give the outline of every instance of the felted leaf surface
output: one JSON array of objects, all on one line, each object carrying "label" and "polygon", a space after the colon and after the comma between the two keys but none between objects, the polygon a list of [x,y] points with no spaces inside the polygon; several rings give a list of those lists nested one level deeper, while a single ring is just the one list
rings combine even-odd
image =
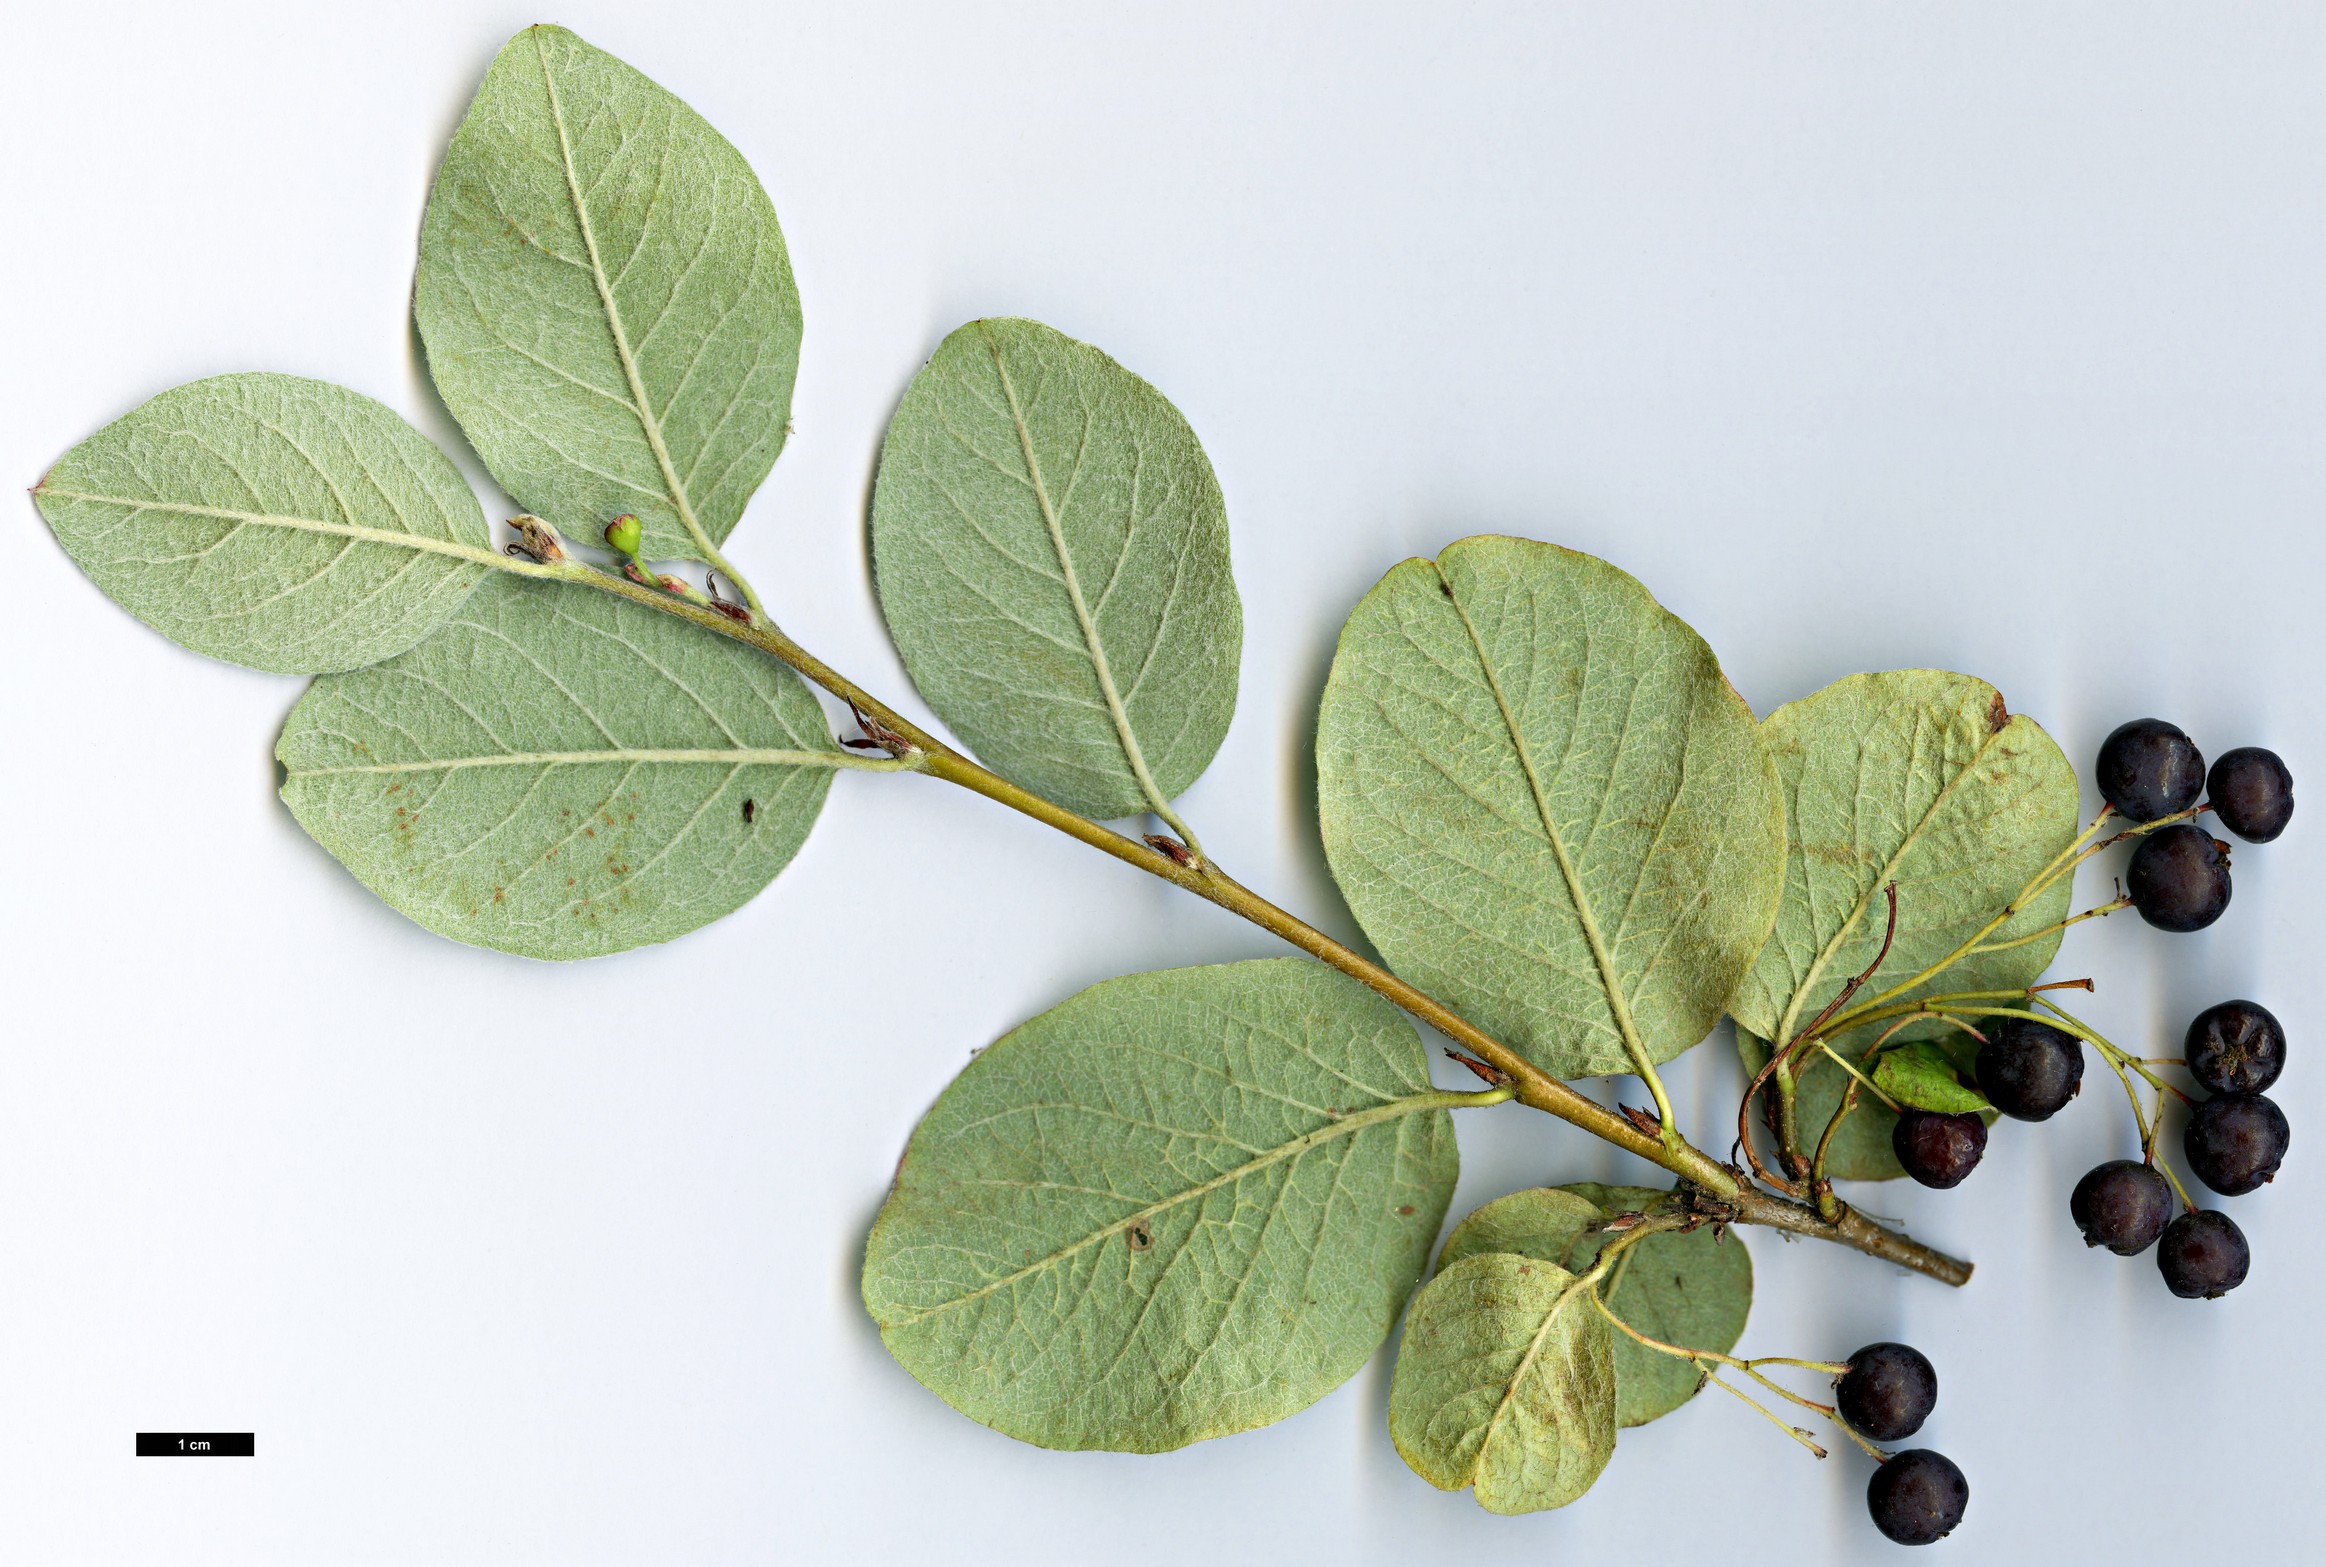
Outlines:
[{"label": "felted leaf surface", "polygon": [[1535,1258],[1500,1252],[1468,1256],[1442,1271],[1413,1299],[1392,1380],[1388,1418],[1395,1447],[1418,1475],[1443,1490],[1471,1488],[1477,1501],[1491,1512],[1510,1514],[1562,1507],[1588,1491],[1614,1450],[1617,1390],[1610,1327],[1567,1269]]},{"label": "felted leaf surface", "polygon": [[[1749,1313],[1753,1284],[1750,1254],[1734,1234],[1722,1241],[1709,1226],[1688,1233],[1661,1233],[1635,1243],[1618,1257],[1601,1291],[1610,1309],[1630,1326],[1667,1343],[1725,1353],[1739,1340]],[[1441,1271],[1467,1256],[1503,1251],[1558,1264],[1575,1273],[1587,1271],[1610,1235],[1595,1228],[1618,1212],[1650,1212],[1671,1200],[1670,1191],[1580,1183],[1571,1186],[1522,1191],[1488,1203],[1464,1218],[1448,1238],[1438,1260]],[[1673,1411],[1699,1391],[1703,1381],[1694,1366],[1650,1349],[1619,1333],[1612,1338],[1619,1426],[1638,1426]]]},{"label": "felted leaf surface", "polygon": [[1116,818],[1153,809],[1141,770],[1165,802],[1195,781],[1218,749],[1235,706],[1242,628],[1221,491],[1193,431],[1160,392],[1095,348],[1030,320],[973,321],[950,335],[910,385],[883,444],[873,506],[874,565],[883,612],[915,685],[947,724],[992,767],[1050,799],[1091,817]]},{"label": "felted leaf surface", "polygon": [[[1773,712],[1763,726],[1783,782],[1790,846],[1778,925],[1730,1007],[1740,1025],[1763,1038],[1791,1037],[1879,952],[1888,916],[1883,886],[1896,882],[1898,910],[1895,944],[1860,996],[1869,999],[1943,958],[1997,914],[2076,835],[2079,800],[2073,769],[2052,739],[2028,717],[2007,713],[2000,694],[1984,681],[1942,671],[1909,670],[1851,676]],[[2058,947],[2057,932],[2022,946],[1965,958],[1921,992],[2017,987],[2039,977]],[[2011,941],[2064,918],[2072,891],[2064,878],[1987,939]]]},{"label": "felted leaf surface", "polygon": [[[1827,1174],[1834,1179],[1877,1181],[1901,1178],[1904,1174],[1890,1143],[1897,1115],[1861,1089],[1856,1107],[1837,1132],[1827,1157]],[[1813,1055],[1796,1082],[1796,1115],[1805,1154],[1811,1154],[1841,1101],[1848,1079],[1842,1069],[1820,1053]],[[1911,1026],[1898,1037],[1928,1042],[1964,1073],[1974,1069],[1977,1042],[1961,1032],[1936,1023]],[[1768,1044],[1741,1027],[1737,1029],[1738,1051],[1749,1081],[1768,1061]],[[1835,1039],[1835,1049],[1856,1062],[1886,1025],[1870,1025]],[[1754,1135],[1766,1143],[1764,1123],[1757,1108],[1750,1123]],[[1997,1116],[1991,1109],[1983,1109],[1981,1117],[1991,1125]],[[1774,1084],[1764,1088],[1764,1095],[1775,1095]]]},{"label": "felted leaf surface", "polygon": [[485,585],[425,643],[387,664],[317,680],[291,713],[276,752],[286,772],[282,795],[303,826],[374,893],[427,928],[464,942],[538,958],[585,958],[670,939],[727,914],[755,895],[791,860],[821,807],[837,757],[816,702],[788,668],[628,600],[502,576]]},{"label": "felted leaf surface", "polygon": [[473,493],[444,454],[387,407],[342,387],[286,375],[253,373],[213,377],[164,392],[75,446],[40,482],[33,496],[61,543],[103,591],[147,624],[193,650],[227,661],[277,673],[317,673],[359,667],[402,652],[426,635],[472,591],[493,560],[486,521]]},{"label": "felted leaf surface", "polygon": [[1767,935],[1783,880],[1784,835],[1775,774],[1752,718],[1701,639],[1626,574],[1588,555],[1530,541],[1481,535],[1395,567],[1359,604],[1344,627],[1319,714],[1318,755],[1321,826],[1331,869],[1355,915],[1393,968],[1562,1078],[1635,1070],[1623,1034],[1633,1026],[1649,1059],[1665,1062],[1703,1039]]},{"label": "felted leaf surface", "polygon": [[1019,1027],[975,1058],[917,1127],[868,1243],[862,1294],[892,1353],[913,1376],[969,1417],[1041,1446],[1155,1452],[1269,1423],[1307,1407],[1356,1372],[1386,1335],[1424,1266],[1458,1173],[1454,1134],[1410,1023],[1356,982],[1307,960],[1285,958],[1135,975],[1098,984]]},{"label": "felted leaf surface", "polygon": [[1884,1051],[1876,1060],[1872,1075],[1875,1084],[1906,1107],[1954,1115],[1993,1109],[1983,1092],[1961,1083],[1953,1063],[1934,1042],[1920,1041]]},{"label": "felted leaf surface", "polygon": [[796,287],[773,207],[743,157],[695,112],[654,82],[560,27],[536,26],[516,35],[499,53],[449,147],[426,209],[414,300],[430,372],[445,402],[498,482],[528,509],[591,542],[620,513],[642,519],[647,559],[699,558],[689,516],[714,545],[727,537],[783,445],[802,331]]}]

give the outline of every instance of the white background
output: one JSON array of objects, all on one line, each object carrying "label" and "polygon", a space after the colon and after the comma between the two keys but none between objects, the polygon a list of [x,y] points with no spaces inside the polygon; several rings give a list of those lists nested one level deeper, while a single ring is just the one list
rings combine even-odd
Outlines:
[{"label": "white background", "polygon": [[[1390,563],[1476,530],[1517,531],[1608,556],[1703,631],[1761,712],[1858,669],[1939,664],[1991,677],[2084,765],[2113,723],[2157,712],[2205,746],[2276,745],[2318,801],[2326,361],[2326,14],[2311,6],[911,7],[575,3],[555,15],[693,102],[758,168],[789,235],[808,321],[794,437],[733,549],[791,631],[918,715],[870,595],[862,520],[875,443],[906,380],[946,330],[977,314],[1024,312],[1103,345],[1178,402],[1220,470],[1249,621],[1237,722],[1185,809],[1233,871],[1347,937],[1313,829],[1311,714],[1342,615]],[[302,834],[274,797],[273,736],[300,686],[187,655],[105,602],[17,500],[2,532],[11,590],[1,623],[0,1556],[27,1563],[1581,1561],[1621,1550],[1676,1563],[1875,1560],[1857,1455],[1820,1464],[1717,1394],[1623,1440],[1601,1484],[1564,1512],[1504,1521],[1410,1476],[1384,1435],[1387,1358],[1283,1425],[1157,1459],[1037,1452],[955,1416],[888,1360],[854,1293],[860,1242],[908,1128],[975,1046],[1102,976],[1278,951],[1256,930],[984,803],[917,780],[845,776],[798,863],[743,913],[667,947],[559,968],[453,946],[378,905]],[[2048,1127],[2009,1125],[1959,1192],[1877,1189],[1870,1205],[1981,1264],[1959,1294],[1846,1253],[1757,1233],[1752,1352],[1828,1356],[1897,1336],[1934,1356],[1945,1393],[1925,1436],[1970,1474],[1969,1522],[1937,1555],[1990,1562],[2291,1561],[2318,1540],[2315,1191],[2326,1024],[2312,990],[2326,826],[2313,802],[2279,846],[2238,850],[2236,905],[2212,931],[2169,939],[2124,917],[2073,934],[2058,972],[2098,975],[2095,1023],[2156,1053],[2209,1001],[2250,993],[2289,1023],[2294,1154],[2278,1185],[2230,1205],[2256,1250],[2246,1289],[2211,1306],[2169,1299],[2151,1262],[2085,1253],[2064,1216],[2072,1180],[2132,1135],[2109,1077]],[[160,389],[215,372],[265,368],[339,380],[402,410],[476,469],[421,375],[406,310],[415,231],[438,155],[496,47],[536,13],[504,4],[47,6],[19,0],[0,26],[0,477],[26,487],[73,442]],[[1457,1210],[1534,1180],[1648,1173],[1541,1116],[1471,1114]],[[1720,1146],[1739,1081],[1724,1031],[1674,1072],[1690,1125]],[[255,1429],[255,1461],[137,1462],[137,1429]]]}]

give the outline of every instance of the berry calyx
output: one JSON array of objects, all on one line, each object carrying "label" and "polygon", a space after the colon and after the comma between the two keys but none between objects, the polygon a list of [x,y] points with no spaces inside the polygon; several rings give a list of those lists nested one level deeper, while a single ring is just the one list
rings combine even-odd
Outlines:
[{"label": "berry calyx", "polygon": [[2104,1246],[2119,1256],[2134,1256],[2156,1242],[2171,1218],[2172,1196],[2165,1179],[2152,1167],[2134,1160],[2113,1160],[2093,1168],[2077,1184],[2070,1197],[2070,1213],[2088,1246]]},{"label": "berry calyx", "polygon": [[2018,1119],[2042,1122],[2064,1107],[2078,1093],[2085,1062],[2078,1038],[2034,1019],[2006,1018],[1990,1030],[1976,1057],[1976,1077],[1981,1089],[2000,1112]]},{"label": "berry calyx", "polygon": [[1901,1112],[1892,1135],[1893,1152],[1906,1173],[1919,1183],[1939,1190],[1958,1186],[1978,1164],[1987,1144],[1987,1127],[1976,1113],[1950,1114],[1909,1109]]},{"label": "berry calyx", "polygon": [[1933,1450],[1914,1449],[1896,1453],[1878,1466],[1868,1485],[1867,1504],[1875,1526],[1891,1541],[1905,1545],[1925,1545],[1941,1539],[1959,1525],[1967,1507],[1968,1484],[1958,1466]]},{"label": "berry calyx", "polygon": [[2231,900],[2228,846],[2195,826],[2184,823],[2166,827],[2144,838],[2132,856],[2126,875],[2126,887],[2135,907],[2146,922],[2163,930],[2186,933],[2204,928],[2218,919]]},{"label": "berry calyx", "polygon": [[2216,760],[2208,776],[2206,794],[2214,815],[2228,831],[2250,842],[2270,842],[2279,836],[2289,822],[2294,806],[2290,772],[2275,752],[2259,747],[2238,747]]},{"label": "berry calyx", "polygon": [[2158,1246],[2158,1263],[2168,1288],[2179,1298],[2218,1298],[2241,1284],[2247,1277],[2250,1259],[2249,1245],[2236,1223],[2217,1209],[2185,1214],[2168,1224]]},{"label": "berry calyx", "polygon": [[2121,725],[2104,740],[2095,766],[2095,780],[2104,799],[2120,814],[2134,822],[2146,822],[2187,809],[2196,802],[2206,780],[2202,755],[2183,730],[2161,719],[2143,718]]},{"label": "berry calyx", "polygon": [[2265,1008],[2249,1000],[2229,1000],[2205,1009],[2189,1024],[2184,1043],[2184,1058],[2193,1077],[2209,1091],[2216,1094],[2257,1093],[2273,1085],[2284,1068],[2285,1034],[2277,1018]]},{"label": "berry calyx", "polygon": [[1891,1341],[1865,1346],[1849,1357],[1846,1371],[1837,1381],[1836,1408],[1842,1419],[1862,1435],[1876,1442],[1898,1441],[1917,1433],[1934,1407],[1938,1392],[1935,1371],[1930,1361],[1913,1347]]},{"label": "berry calyx", "polygon": [[2209,1188],[2228,1197],[2248,1193],[2273,1179],[2287,1151],[2290,1133],[2286,1117],[2273,1101],[2261,1094],[2231,1094],[2213,1098],[2194,1108],[2184,1134],[2184,1151],[2191,1170]]}]

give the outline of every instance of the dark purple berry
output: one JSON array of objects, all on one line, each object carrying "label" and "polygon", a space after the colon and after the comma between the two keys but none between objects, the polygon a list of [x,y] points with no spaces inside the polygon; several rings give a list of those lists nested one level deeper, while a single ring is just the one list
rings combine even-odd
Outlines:
[{"label": "dark purple berry", "polygon": [[1975,1056],[1978,1085],[1998,1110],[2016,1119],[2046,1121],[2078,1093],[2085,1062],[2078,1038],[2034,1019],[2005,1018],[1992,1028]]},{"label": "dark purple berry", "polygon": [[2070,1213],[2088,1246],[2104,1246],[2120,1256],[2134,1256],[2156,1242],[2169,1220],[2173,1202],[2166,1180],[2149,1165],[2129,1160],[2114,1160],[2095,1167],[2080,1180],[2071,1194]]},{"label": "dark purple berry", "polygon": [[2104,740],[2095,769],[2095,780],[2104,799],[2122,815],[2134,822],[2146,822],[2181,811],[2196,803],[2206,780],[2202,755],[2181,729],[2160,719],[2144,718],[2121,725]]},{"label": "dark purple berry", "polygon": [[2290,819],[2294,806],[2290,772],[2276,753],[2260,747],[2242,747],[2224,754],[2214,764],[2208,776],[2206,793],[2211,810],[2224,827],[2239,837],[2252,842],[2268,842],[2280,836]]},{"label": "dark purple berry", "polygon": [[1977,1166],[1987,1143],[1987,1127],[1976,1113],[1949,1114],[1909,1109],[1901,1113],[1891,1135],[1894,1153],[1905,1172],[1920,1184],[1943,1190],[1958,1185]]},{"label": "dark purple berry", "polygon": [[1868,1485],[1868,1509],[1877,1528],[1891,1541],[1904,1545],[1925,1545],[1943,1538],[1959,1525],[1968,1504],[1968,1483],[1957,1465],[1933,1450],[1913,1449],[1894,1454],[1878,1466]]},{"label": "dark purple berry", "polygon": [[2287,1151],[2290,1134],[2286,1117],[2275,1103],[2261,1094],[2217,1096],[2194,1108],[2184,1134],[2184,1152],[2190,1168],[2206,1186],[2227,1197],[2248,1193],[2273,1179]]},{"label": "dark purple berry", "polygon": [[1919,1430],[1937,1402],[1937,1379],[1931,1362],[1913,1347],[1893,1342],[1881,1342],[1864,1347],[1847,1359],[1848,1370],[1837,1381],[1836,1407],[1842,1418],[1862,1435],[1876,1442],[1891,1442],[1909,1437]]},{"label": "dark purple berry", "polygon": [[2167,1226],[2158,1246],[2158,1263],[2168,1288],[2179,1298],[2218,1298],[2243,1283],[2249,1270],[2249,1247],[2239,1227],[2227,1215],[2215,1210],[2203,1210],[2178,1217]]},{"label": "dark purple berry", "polygon": [[2209,1091],[2218,1094],[2261,1092],[2276,1082],[2284,1066],[2285,1038],[2281,1024],[2267,1009],[2249,1000],[2230,1000],[2204,1010],[2190,1023],[2184,1041],[2184,1058],[2194,1078]]},{"label": "dark purple berry", "polygon": [[2163,828],[2145,837],[2134,852],[2126,873],[2127,889],[2138,912],[2151,925],[2173,932],[2191,932],[2212,924],[2229,905],[2232,890],[2227,845],[2194,826],[2184,823]]}]

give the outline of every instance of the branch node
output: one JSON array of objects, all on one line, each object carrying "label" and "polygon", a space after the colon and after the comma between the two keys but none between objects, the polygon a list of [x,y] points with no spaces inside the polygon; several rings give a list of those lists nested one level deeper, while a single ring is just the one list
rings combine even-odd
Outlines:
[{"label": "branch node", "polygon": [[1511,1081],[1509,1075],[1488,1063],[1448,1047],[1445,1052],[1448,1057],[1466,1067],[1491,1087],[1502,1087]]},{"label": "branch node", "polygon": [[1143,841],[1177,865],[1190,868],[1196,865],[1196,857],[1187,845],[1176,838],[1165,834],[1146,834]]}]

